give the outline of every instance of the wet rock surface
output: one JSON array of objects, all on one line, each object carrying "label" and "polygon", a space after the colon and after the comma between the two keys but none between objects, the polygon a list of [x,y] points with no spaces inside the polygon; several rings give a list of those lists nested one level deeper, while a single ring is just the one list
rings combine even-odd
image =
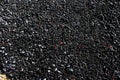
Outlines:
[{"label": "wet rock surface", "polygon": [[120,78],[120,0],[1,0],[0,3],[0,72],[5,74],[12,80],[119,80]]}]

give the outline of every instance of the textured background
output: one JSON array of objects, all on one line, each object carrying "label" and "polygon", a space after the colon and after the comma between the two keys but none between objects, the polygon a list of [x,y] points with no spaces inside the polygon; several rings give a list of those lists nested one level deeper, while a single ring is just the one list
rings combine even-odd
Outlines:
[{"label": "textured background", "polygon": [[0,72],[5,74],[12,80],[120,80],[120,0],[0,0]]}]

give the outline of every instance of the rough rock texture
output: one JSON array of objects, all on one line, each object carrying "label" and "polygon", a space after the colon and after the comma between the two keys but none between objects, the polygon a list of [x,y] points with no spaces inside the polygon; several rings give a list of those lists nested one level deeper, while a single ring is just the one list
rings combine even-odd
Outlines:
[{"label": "rough rock texture", "polygon": [[0,72],[5,74],[12,80],[120,80],[120,0],[0,0]]}]

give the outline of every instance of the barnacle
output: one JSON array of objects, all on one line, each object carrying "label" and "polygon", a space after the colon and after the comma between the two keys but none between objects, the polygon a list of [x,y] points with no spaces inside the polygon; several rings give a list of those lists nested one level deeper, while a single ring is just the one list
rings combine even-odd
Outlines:
[{"label": "barnacle", "polygon": [[4,74],[0,74],[0,80],[11,80],[8,78],[6,78],[8,77]]}]

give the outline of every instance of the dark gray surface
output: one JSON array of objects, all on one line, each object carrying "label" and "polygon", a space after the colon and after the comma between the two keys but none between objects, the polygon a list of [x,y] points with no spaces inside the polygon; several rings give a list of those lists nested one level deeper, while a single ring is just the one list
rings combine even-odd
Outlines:
[{"label": "dark gray surface", "polygon": [[1,73],[7,74],[7,76],[13,80],[120,80],[120,0],[0,0],[0,69]]}]

